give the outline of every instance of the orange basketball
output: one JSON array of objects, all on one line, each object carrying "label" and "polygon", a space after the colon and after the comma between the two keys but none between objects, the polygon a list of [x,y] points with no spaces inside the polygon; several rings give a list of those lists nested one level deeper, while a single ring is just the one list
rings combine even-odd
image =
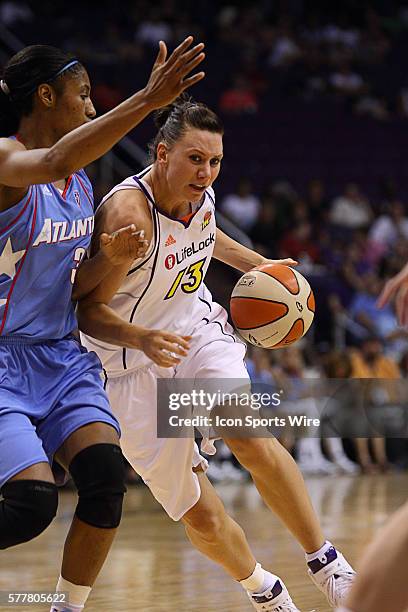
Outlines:
[{"label": "orange basketball", "polygon": [[312,290],[307,280],[298,272],[294,269],[280,264],[264,264],[253,269],[242,276],[235,286],[230,301],[230,309],[233,322],[237,330],[244,339],[258,347],[273,349],[285,347],[295,342],[307,332],[313,321],[315,309],[315,302]]}]

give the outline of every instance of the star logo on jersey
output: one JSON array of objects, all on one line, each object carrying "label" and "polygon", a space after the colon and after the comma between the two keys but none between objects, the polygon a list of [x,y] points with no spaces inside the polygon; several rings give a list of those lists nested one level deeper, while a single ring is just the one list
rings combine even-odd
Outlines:
[{"label": "star logo on jersey", "polygon": [[16,263],[21,259],[25,252],[25,250],[18,251],[14,252],[12,248],[11,239],[9,236],[3,251],[0,256],[0,276],[3,274],[11,278],[13,278],[16,272]]},{"label": "star logo on jersey", "polygon": [[201,227],[201,231],[203,231],[209,224],[212,216],[212,212],[211,211],[207,211],[204,216],[203,221]]},{"label": "star logo on jersey", "polygon": [[165,242],[165,247],[168,247],[173,245],[176,244],[176,241],[172,235],[170,234],[167,238]]}]

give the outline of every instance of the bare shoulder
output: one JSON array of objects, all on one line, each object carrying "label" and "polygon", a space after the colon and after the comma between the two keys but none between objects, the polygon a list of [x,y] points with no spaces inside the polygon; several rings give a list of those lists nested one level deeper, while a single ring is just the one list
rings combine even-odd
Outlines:
[{"label": "bare shoulder", "polygon": [[[6,185],[0,184],[0,211],[6,210],[14,205],[22,199],[27,191],[28,187],[10,187]],[[10,159],[11,154],[18,152],[26,151],[26,147],[20,142],[15,139],[7,138],[0,138],[0,164],[6,165]]]},{"label": "bare shoulder", "polygon": [[134,224],[138,230],[144,230],[146,240],[151,241],[153,233],[153,225],[149,206],[143,193],[138,189],[124,189],[116,192],[99,207],[96,213],[93,240],[94,244],[98,240],[101,233],[105,232],[109,234],[129,225]]},{"label": "bare shoulder", "polygon": [[25,151],[26,149],[23,143],[15,139],[9,138],[0,138],[0,155],[6,155],[11,152],[20,151]]}]

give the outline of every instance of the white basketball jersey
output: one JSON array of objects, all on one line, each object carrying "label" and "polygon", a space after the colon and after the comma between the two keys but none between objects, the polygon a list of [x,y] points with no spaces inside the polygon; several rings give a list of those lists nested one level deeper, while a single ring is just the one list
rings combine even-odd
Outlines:
[{"label": "white basketball jersey", "polygon": [[[172,218],[156,206],[151,189],[142,178],[151,168],[147,168],[138,175],[129,177],[110,191],[100,205],[109,206],[109,198],[118,191],[126,189],[139,189],[144,193],[151,213],[153,225],[153,236],[145,257],[135,262],[123,283],[109,305],[119,315],[128,322],[151,329],[163,329],[182,335],[193,335],[196,329],[211,322],[218,323],[225,334],[226,311],[212,300],[211,294],[205,285],[204,280],[214,249],[216,233],[214,201],[214,191],[209,187],[195,212],[183,220]],[[117,347],[83,335],[83,341],[86,347],[97,352],[108,375],[117,376],[153,362],[141,351]],[[228,332],[232,331],[228,324]]]}]

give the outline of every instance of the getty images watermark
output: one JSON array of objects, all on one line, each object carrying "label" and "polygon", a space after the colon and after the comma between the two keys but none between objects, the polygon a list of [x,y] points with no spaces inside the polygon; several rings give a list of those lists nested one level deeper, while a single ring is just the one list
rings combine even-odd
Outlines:
[{"label": "getty images watermark", "polygon": [[[240,428],[247,427],[253,429],[268,427],[297,427],[320,426],[320,418],[312,418],[305,415],[287,415],[287,417],[274,415],[261,416],[260,410],[264,408],[279,407],[282,401],[281,395],[285,392],[281,390],[270,394],[266,392],[260,393],[253,393],[249,391],[237,392],[223,392],[219,390],[215,392],[210,392],[203,389],[193,389],[189,392],[171,392],[168,399],[169,410],[176,413],[169,416],[169,425],[176,428],[185,427],[195,427],[199,429],[203,427],[229,427]],[[234,410],[235,414],[223,414],[226,408]],[[191,409],[191,414],[186,417],[184,413],[184,408]],[[250,409],[249,414],[237,414],[243,409]],[[218,415],[217,407],[223,407]]]},{"label": "getty images watermark", "polygon": [[279,437],[289,432],[292,437],[340,437],[344,438],[373,437],[408,438],[408,380],[361,379],[288,379],[279,389],[269,384],[249,384],[247,380],[233,379],[183,379],[171,378],[158,380],[157,409],[157,433],[160,438],[213,437]]}]

